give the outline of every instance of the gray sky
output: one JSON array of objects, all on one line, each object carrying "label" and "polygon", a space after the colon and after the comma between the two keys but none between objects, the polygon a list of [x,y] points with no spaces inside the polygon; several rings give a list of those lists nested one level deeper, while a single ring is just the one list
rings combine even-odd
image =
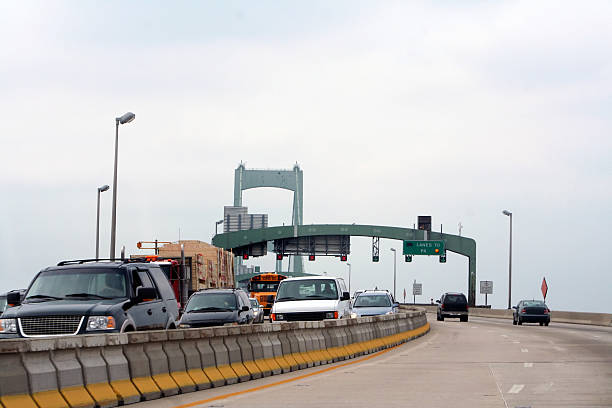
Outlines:
[{"label": "gray sky", "polygon": [[[37,271],[60,260],[94,256],[96,187],[112,183],[114,117],[133,110],[137,120],[120,128],[117,244],[136,254],[137,240],[176,240],[180,237],[210,242],[216,221],[233,199],[233,172],[242,159],[249,168],[291,168],[297,160],[304,171],[304,223],[349,223],[412,226],[418,215],[432,215],[435,229],[455,234],[461,221],[464,235],[477,239],[477,280],[494,280],[494,293],[488,300],[496,307],[507,306],[508,218],[500,214],[503,208],[514,212],[513,303],[522,298],[540,297],[540,282],[545,275],[549,285],[548,302],[553,309],[610,312],[611,269],[605,238],[612,229],[612,34],[610,2],[509,1],[505,2],[256,2],[118,2],[0,2],[0,144],[3,153],[0,168],[0,291],[26,286]],[[467,259],[451,253],[446,264],[425,256],[408,265],[398,256],[398,298],[414,279],[423,283],[423,301],[447,291],[467,291]],[[371,239],[354,237],[349,261],[353,264],[352,288],[392,287],[393,256],[389,248],[399,242],[381,241],[381,263],[371,264]],[[292,193],[264,188],[243,194],[250,212],[269,212],[271,226],[290,222]],[[112,191],[102,194],[101,254],[108,255]],[[305,263],[310,272],[347,276],[347,266],[334,258]],[[275,260],[271,255],[253,262],[272,269]]]}]

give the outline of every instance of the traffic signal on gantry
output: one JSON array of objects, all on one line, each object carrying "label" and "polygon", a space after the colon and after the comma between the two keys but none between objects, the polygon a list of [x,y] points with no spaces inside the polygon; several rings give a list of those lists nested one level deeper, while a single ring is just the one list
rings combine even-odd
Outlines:
[{"label": "traffic signal on gantry", "polygon": [[412,262],[412,255],[405,255],[405,262]]}]

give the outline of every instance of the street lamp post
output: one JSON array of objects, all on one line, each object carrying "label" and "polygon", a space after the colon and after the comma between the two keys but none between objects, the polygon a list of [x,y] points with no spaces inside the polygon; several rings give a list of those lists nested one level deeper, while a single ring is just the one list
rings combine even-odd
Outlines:
[{"label": "street lamp post", "polygon": [[347,265],[349,268],[349,274],[348,285],[349,295],[351,292],[351,264],[349,263],[347,263]]},{"label": "street lamp post", "polygon": [[116,230],[116,208],[117,186],[117,176],[118,154],[118,133],[119,125],[129,123],[135,119],[135,115],[131,112],[127,112],[122,116],[116,118],[116,129],[115,152],[114,166],[113,189],[112,219],[111,230],[110,257],[111,261],[115,259],[115,252]]},{"label": "street lamp post", "polygon": [[108,185],[104,185],[98,188],[97,189],[97,207],[96,228],[96,250],[95,255],[96,259],[99,259],[99,234],[100,212],[100,194],[103,192],[107,191],[110,187]]},{"label": "street lamp post", "polygon": [[508,297],[508,309],[511,309],[511,296],[512,274],[512,214],[511,212],[507,210],[503,210],[503,214],[510,217],[510,222],[509,245],[509,274]]},{"label": "street lamp post", "polygon": [[394,248],[390,248],[394,255],[394,265],[393,284],[393,296],[395,302],[396,296],[396,249]]}]

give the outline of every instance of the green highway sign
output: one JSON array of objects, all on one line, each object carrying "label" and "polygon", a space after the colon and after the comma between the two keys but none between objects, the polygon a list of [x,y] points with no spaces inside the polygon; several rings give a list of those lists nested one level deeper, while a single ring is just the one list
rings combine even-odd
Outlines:
[{"label": "green highway sign", "polygon": [[443,255],[445,252],[445,248],[444,241],[425,241],[422,240],[418,241],[404,241],[403,248],[403,255]]}]

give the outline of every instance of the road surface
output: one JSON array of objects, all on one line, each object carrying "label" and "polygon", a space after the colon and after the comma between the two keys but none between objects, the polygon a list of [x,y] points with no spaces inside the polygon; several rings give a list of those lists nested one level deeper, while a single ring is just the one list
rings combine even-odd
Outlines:
[{"label": "road surface", "polygon": [[460,323],[456,318],[437,323],[434,315],[428,315],[432,332],[416,340],[378,354],[338,363],[218,388],[132,405],[134,407],[225,407],[263,407],[267,408],[304,407],[410,407],[472,408],[612,407],[612,328],[553,323],[548,327],[526,324],[514,327],[509,320],[471,317],[469,323]]}]

